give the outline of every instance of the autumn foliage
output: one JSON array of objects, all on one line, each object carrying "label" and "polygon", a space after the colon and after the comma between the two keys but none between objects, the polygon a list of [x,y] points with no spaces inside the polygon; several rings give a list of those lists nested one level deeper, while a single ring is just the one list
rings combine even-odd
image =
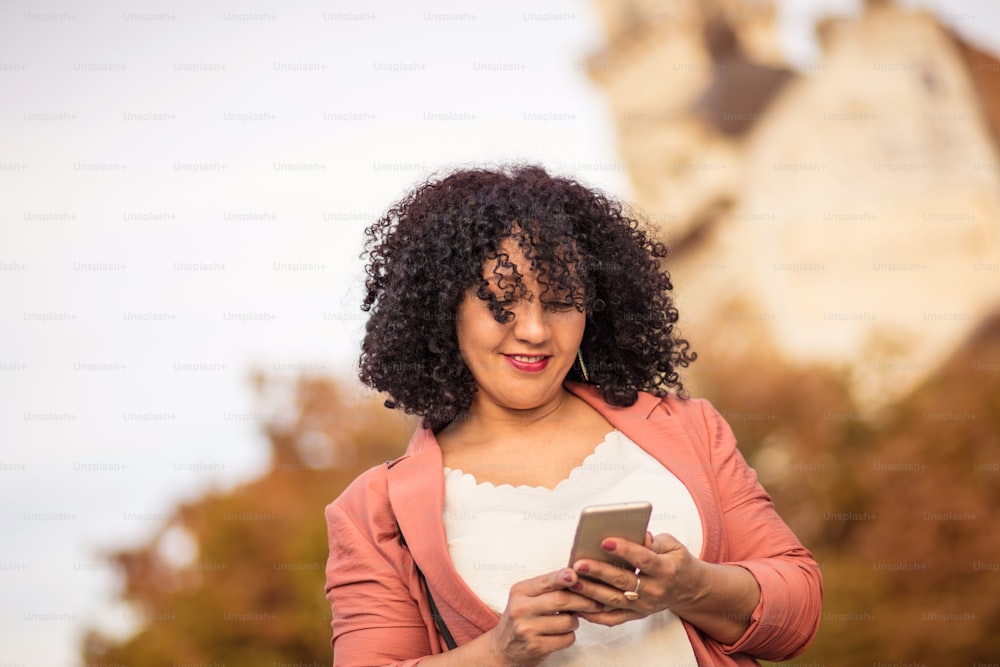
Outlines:
[{"label": "autumn foliage", "polygon": [[780,514],[815,555],[824,574],[824,610],[819,634],[809,649],[795,661],[807,665],[967,665],[996,663],[1000,652],[1000,504],[1000,316],[984,322],[976,333],[905,400],[871,415],[849,399],[842,376],[830,370],[787,367],[759,357],[713,366],[700,376],[699,390],[710,398],[730,422],[750,463],[756,467]]},{"label": "autumn foliage", "polygon": [[[265,476],[226,492],[215,492],[179,507],[154,540],[143,548],[119,551],[110,555],[124,582],[121,596],[146,623],[137,634],[120,642],[91,631],[83,646],[84,663],[153,667],[176,667],[180,665],[226,665],[244,667],[274,667],[281,664],[322,665],[330,664],[330,610],[323,591],[327,541],[322,509],[362,470],[400,455],[415,424],[385,409],[378,400],[351,395],[329,378],[303,377],[294,386],[294,414],[281,416],[265,428],[272,451],[272,466]],[[180,530],[197,544],[197,555],[190,563],[176,564],[164,556],[161,545]],[[274,389],[273,382],[259,378],[261,393]]]}]

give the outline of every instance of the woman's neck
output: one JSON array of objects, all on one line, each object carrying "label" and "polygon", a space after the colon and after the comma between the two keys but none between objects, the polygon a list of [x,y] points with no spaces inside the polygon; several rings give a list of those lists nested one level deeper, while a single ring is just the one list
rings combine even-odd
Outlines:
[{"label": "woman's neck", "polygon": [[559,400],[533,410],[516,413],[471,410],[465,419],[457,420],[437,435],[445,467],[459,470],[472,475],[480,482],[553,488],[584,460],[613,428],[599,413],[573,394],[566,392]]},{"label": "woman's neck", "polygon": [[574,412],[578,399],[564,388],[557,396],[544,404],[528,409],[512,409],[481,399],[478,395],[468,410],[444,430],[449,430],[455,425],[457,431],[475,433],[477,438],[488,439],[493,438],[522,437],[528,433],[537,433],[556,428]]}]

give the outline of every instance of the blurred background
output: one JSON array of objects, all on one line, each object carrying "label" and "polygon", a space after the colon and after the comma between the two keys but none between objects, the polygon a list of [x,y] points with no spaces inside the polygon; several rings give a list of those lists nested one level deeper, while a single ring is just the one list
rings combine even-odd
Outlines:
[{"label": "blurred background", "polygon": [[329,665],[329,609],[322,593],[327,541],[321,511],[361,470],[399,454],[415,424],[388,411],[353,378],[365,318],[361,310],[363,228],[418,181],[452,167],[528,160],[605,190],[642,210],[669,245],[683,332],[701,356],[684,377],[693,394],[710,398],[728,419],[782,514],[823,567],[826,591],[821,631],[797,665],[965,665],[1000,663],[1000,240],[1000,7],[991,1],[939,2],[520,0],[499,5],[326,2],[13,2],[0,7],[0,656],[3,665]]}]

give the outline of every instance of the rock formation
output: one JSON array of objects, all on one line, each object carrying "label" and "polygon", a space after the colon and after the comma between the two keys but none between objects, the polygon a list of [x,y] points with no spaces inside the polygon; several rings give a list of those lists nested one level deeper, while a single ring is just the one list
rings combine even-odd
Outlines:
[{"label": "rock formation", "polygon": [[629,170],[638,205],[662,231],[674,253],[667,261],[678,289],[683,331],[710,364],[749,354],[773,354],[788,364],[821,364],[844,371],[855,398],[878,408],[904,396],[970,335],[974,326],[1000,307],[1000,157],[1000,61],[958,38],[930,14],[872,1],[860,16],[826,21],[820,27],[823,61],[809,72],[795,74],[779,60],[771,4],[751,1],[672,3],[667,13],[659,3],[600,0],[609,46],[590,59],[590,75],[604,91],[619,129],[621,151]]}]

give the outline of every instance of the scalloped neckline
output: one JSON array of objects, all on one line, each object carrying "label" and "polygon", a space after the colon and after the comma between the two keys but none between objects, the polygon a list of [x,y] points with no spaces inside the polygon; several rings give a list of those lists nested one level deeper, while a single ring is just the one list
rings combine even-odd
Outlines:
[{"label": "scalloped neckline", "polygon": [[611,437],[621,432],[617,429],[613,429],[606,434],[590,453],[561,480],[554,487],[538,486],[524,484],[515,486],[508,483],[496,485],[488,481],[478,481],[474,475],[455,468],[443,467],[445,478],[456,478],[466,484],[471,480],[472,486],[477,489],[492,489],[496,490],[505,489],[538,493],[554,493],[564,485],[570,483],[585,467],[590,460],[600,455],[602,449],[608,449],[612,446]]}]

